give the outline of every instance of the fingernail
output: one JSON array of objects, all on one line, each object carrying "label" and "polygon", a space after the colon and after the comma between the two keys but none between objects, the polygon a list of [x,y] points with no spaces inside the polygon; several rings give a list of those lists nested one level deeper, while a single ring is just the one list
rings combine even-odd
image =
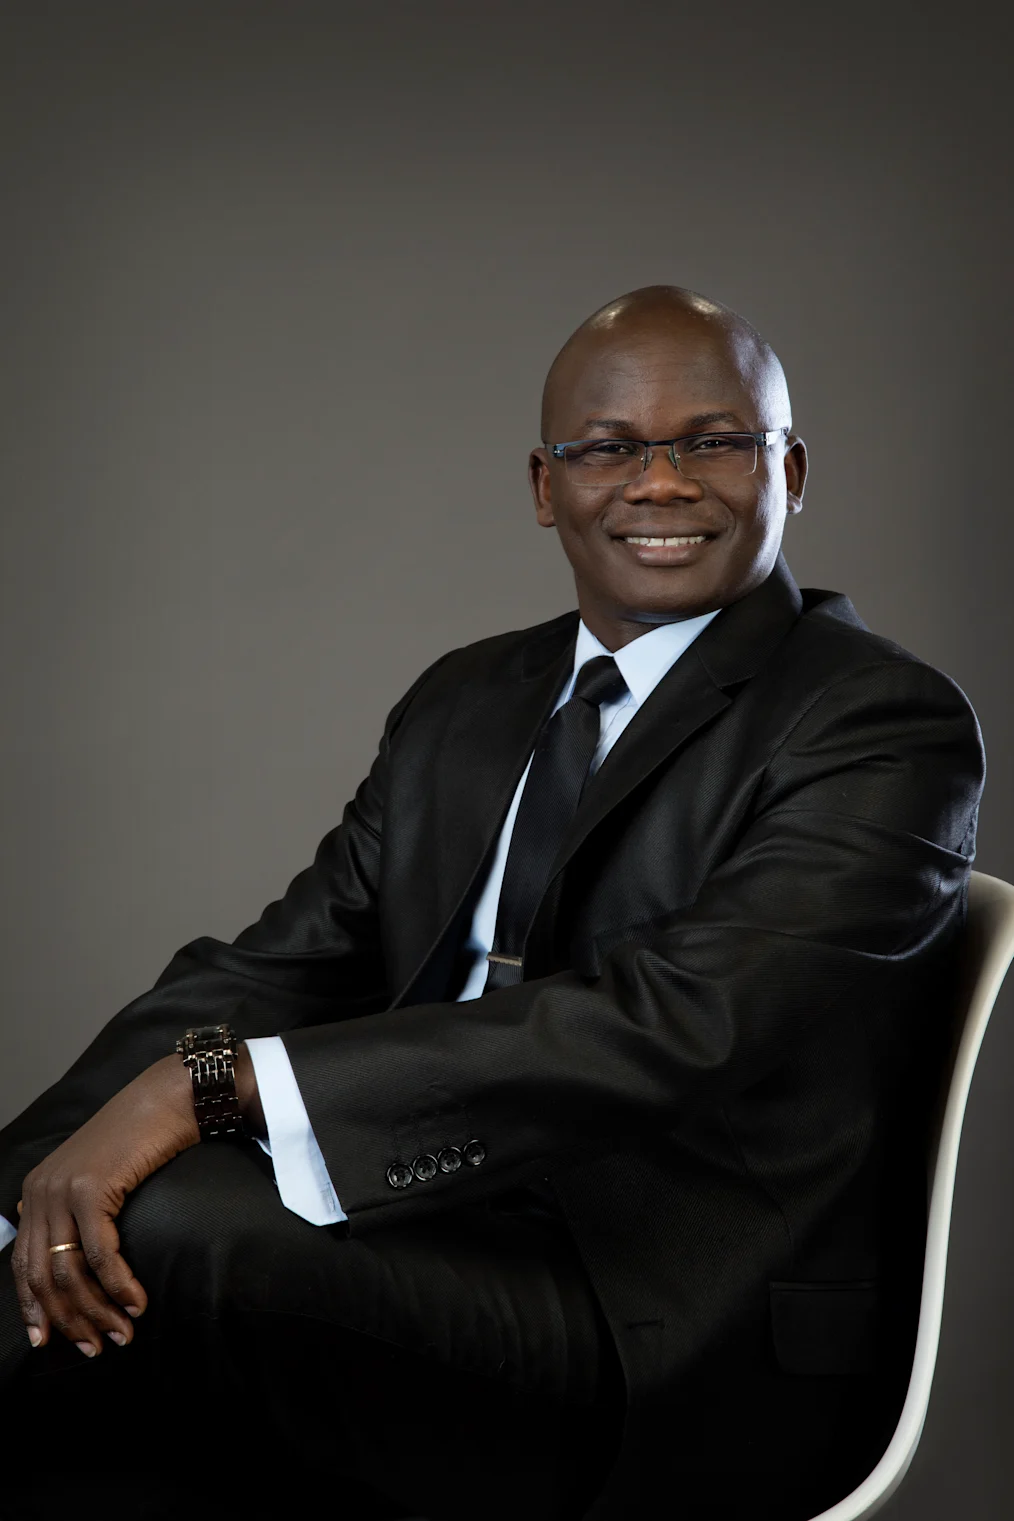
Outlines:
[{"label": "fingernail", "polygon": [[42,1334],[40,1330],[37,1326],[31,1325],[27,1327],[27,1334],[32,1346],[36,1348],[42,1343]]},{"label": "fingernail", "polygon": [[126,1343],[126,1338],[124,1334],[117,1331],[108,1332],[109,1339],[119,1346],[123,1347]]},{"label": "fingernail", "polygon": [[134,1318],[138,1317],[142,1313],[139,1307],[133,1305],[129,1305],[123,1308],[125,1308],[127,1314]]},{"label": "fingernail", "polygon": [[97,1348],[91,1343],[84,1341],[80,1341],[76,1343],[79,1350],[87,1357],[95,1357]]}]

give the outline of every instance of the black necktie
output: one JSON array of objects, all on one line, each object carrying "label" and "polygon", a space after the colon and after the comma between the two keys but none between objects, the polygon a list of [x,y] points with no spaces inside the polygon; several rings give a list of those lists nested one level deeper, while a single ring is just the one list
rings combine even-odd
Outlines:
[{"label": "black necktie", "polygon": [[578,673],[572,697],[547,721],[538,738],[513,829],[498,906],[495,932],[484,993],[521,982],[525,940],[548,882],[552,866],[575,814],[599,738],[601,702],[619,698],[628,688],[612,657],[603,655],[586,662]]}]

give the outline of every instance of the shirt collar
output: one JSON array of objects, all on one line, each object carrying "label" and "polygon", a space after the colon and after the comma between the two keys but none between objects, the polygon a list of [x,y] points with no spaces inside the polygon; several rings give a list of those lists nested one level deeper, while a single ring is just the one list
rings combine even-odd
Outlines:
[{"label": "shirt collar", "polygon": [[618,651],[610,652],[589,630],[582,619],[579,626],[575,649],[574,677],[585,662],[597,656],[612,654],[630,692],[635,706],[640,706],[667,672],[717,614],[720,608],[695,618],[659,625],[634,639]]}]

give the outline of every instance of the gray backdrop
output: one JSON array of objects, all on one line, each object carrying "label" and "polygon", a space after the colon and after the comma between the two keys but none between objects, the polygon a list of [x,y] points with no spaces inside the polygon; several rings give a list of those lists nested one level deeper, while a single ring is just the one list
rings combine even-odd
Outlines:
[{"label": "gray backdrop", "polygon": [[[1007,45],[994,20],[980,27],[972,8],[918,5],[786,6],[559,5],[345,4],[23,4],[4,6],[1,468],[4,480],[3,1013],[0,1122],[57,1076],[110,1014],[153,981],[176,947],[200,933],[232,938],[307,860],[369,764],[385,713],[421,668],[445,648],[573,606],[569,572],[553,537],[535,526],[524,478],[544,370],[563,337],[596,305],[643,282],[687,283],[744,311],[783,357],[813,464],[805,514],[788,526],[787,554],[800,582],[846,590],[869,623],[950,672],[973,699],[991,762],[978,866],[1014,879],[1013,724],[1010,708],[1010,361]],[[1012,1406],[1012,1006],[1009,988],[986,1040],[963,1143],[940,1367],[925,1440],[892,1518],[991,1520],[1014,1505],[1009,1435]]]}]

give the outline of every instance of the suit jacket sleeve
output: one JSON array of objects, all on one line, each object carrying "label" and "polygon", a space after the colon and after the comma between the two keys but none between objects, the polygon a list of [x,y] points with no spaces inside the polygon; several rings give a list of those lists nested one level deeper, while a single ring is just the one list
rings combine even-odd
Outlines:
[{"label": "suit jacket sleeve", "polygon": [[0,1214],[14,1220],[24,1175],[142,1070],[174,1049],[175,1041],[188,1026],[230,1020],[240,1038],[274,1035],[302,1023],[338,1022],[384,1008],[389,1003],[377,908],[380,830],[390,743],[408,707],[445,655],[423,673],[390,713],[374,764],[337,826],[322,839],[312,864],[296,877],[281,899],[269,905],[256,923],[244,930],[231,945],[205,936],[179,949],[153,987],[112,1018],[64,1075],[0,1133]]},{"label": "suit jacket sleeve", "polygon": [[[885,660],[852,672],[818,695],[777,747],[737,847],[712,869],[693,905],[624,931],[603,955],[598,978],[563,970],[468,1002],[402,1007],[350,1021],[291,1029],[283,1038],[328,1170],[337,1178],[352,1230],[489,1194],[545,1171],[676,1127],[700,1107],[717,1104],[771,1072],[817,1022],[835,1021],[913,976],[962,923],[983,771],[981,740],[974,716],[960,690],[939,672],[914,661]],[[485,1162],[396,1192],[385,1175],[390,1164],[473,1139],[483,1142]]]}]

